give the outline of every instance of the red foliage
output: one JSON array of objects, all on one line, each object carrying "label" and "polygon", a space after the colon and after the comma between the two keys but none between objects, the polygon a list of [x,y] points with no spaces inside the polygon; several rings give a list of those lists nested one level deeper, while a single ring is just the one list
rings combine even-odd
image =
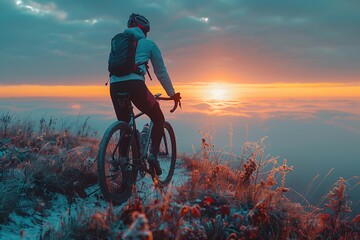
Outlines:
[{"label": "red foliage", "polygon": [[270,209],[271,195],[263,199],[248,213],[248,217],[251,223],[255,226],[270,222],[269,221],[269,215]]},{"label": "red foliage", "polygon": [[253,159],[249,158],[247,161],[246,165],[245,163],[244,166],[243,171],[241,173],[240,178],[243,183],[247,185],[251,184],[250,183],[250,178],[253,173],[257,168],[257,164]]},{"label": "red foliage", "polygon": [[220,212],[222,217],[229,216],[230,214],[230,205],[222,205],[220,208]]},{"label": "red foliage", "polygon": [[199,205],[194,205],[193,207],[192,205],[191,212],[192,216],[195,218],[200,218],[202,214],[201,213],[201,209]]},{"label": "red foliage", "polygon": [[359,214],[357,215],[353,218],[351,222],[354,223],[360,224],[360,215]]},{"label": "red foliage", "polygon": [[239,230],[242,236],[240,239],[254,239],[258,238],[259,234],[259,227],[255,227],[247,226],[242,225]]},{"label": "red foliage", "polygon": [[184,205],[180,210],[179,216],[182,217],[184,216],[191,211],[191,208],[189,207],[190,206]]},{"label": "red foliage", "polygon": [[214,198],[206,196],[205,196],[203,200],[200,202],[200,206],[203,207],[210,206],[216,202],[214,199]]}]

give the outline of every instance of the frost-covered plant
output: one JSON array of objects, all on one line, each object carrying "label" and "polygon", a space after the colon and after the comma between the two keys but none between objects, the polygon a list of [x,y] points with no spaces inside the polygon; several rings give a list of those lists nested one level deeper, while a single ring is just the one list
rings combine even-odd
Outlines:
[{"label": "frost-covered plant", "polygon": [[83,208],[76,215],[72,215],[70,212],[66,218],[60,220],[60,228],[58,229],[51,228],[46,230],[41,239],[57,240],[64,239],[120,239],[125,227],[119,215],[113,208],[110,204],[107,211],[103,212],[99,211],[95,211],[94,213],[85,213]]},{"label": "frost-covered plant", "polygon": [[341,177],[336,183],[333,189],[329,192],[328,197],[329,202],[323,206],[325,209],[329,209],[331,213],[328,215],[324,215],[323,218],[327,226],[324,232],[324,236],[332,238],[337,238],[340,236],[344,235],[344,232],[347,232],[346,226],[349,220],[345,218],[348,213],[352,211],[350,207],[347,199],[348,197],[346,191],[346,181]]},{"label": "frost-covered plant", "polygon": [[149,229],[148,219],[146,218],[145,214],[141,213],[135,211],[135,212],[132,213],[132,218],[133,222],[129,227],[122,235],[122,239],[127,240],[137,239],[148,240],[152,240],[153,238],[152,232]]},{"label": "frost-covered plant", "polygon": [[24,193],[25,178],[22,170],[18,169],[10,169],[1,173],[0,186],[0,223],[5,223],[9,220],[7,218],[9,213],[13,211],[18,208],[20,198]]},{"label": "frost-covered plant", "polygon": [[[39,206],[38,202],[46,202],[41,206],[47,206],[47,202],[51,197],[51,192],[59,192],[68,196],[70,201],[75,195],[82,197],[88,196],[83,189],[89,186],[97,183],[97,176],[94,162],[96,157],[99,139],[87,138],[79,137],[70,132],[58,132],[55,128],[55,120],[45,121],[44,117],[40,121],[39,131],[34,131],[34,126],[32,121],[28,118],[22,121],[15,119],[11,114],[6,114],[0,118],[0,177],[1,181],[0,186],[2,193],[0,199],[0,210],[3,221],[6,221],[7,214],[15,210],[19,213],[22,212],[22,208],[36,208]],[[13,176],[15,172],[21,173],[22,179]],[[25,207],[22,202],[27,202]]]}]

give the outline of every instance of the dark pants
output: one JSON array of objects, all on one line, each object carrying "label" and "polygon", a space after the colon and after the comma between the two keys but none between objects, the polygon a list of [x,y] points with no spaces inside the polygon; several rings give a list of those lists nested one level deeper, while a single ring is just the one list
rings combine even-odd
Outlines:
[{"label": "dark pants", "polygon": [[139,110],[147,115],[151,119],[153,123],[153,127],[151,137],[152,142],[150,152],[154,154],[158,153],[160,142],[164,132],[163,128],[165,119],[163,114],[158,103],[152,93],[148,89],[144,81],[140,80],[129,80],[110,84],[110,93],[116,115],[118,120],[129,122],[130,118],[129,113],[129,109],[127,108],[120,107],[116,100],[115,93],[128,93],[132,102]]}]

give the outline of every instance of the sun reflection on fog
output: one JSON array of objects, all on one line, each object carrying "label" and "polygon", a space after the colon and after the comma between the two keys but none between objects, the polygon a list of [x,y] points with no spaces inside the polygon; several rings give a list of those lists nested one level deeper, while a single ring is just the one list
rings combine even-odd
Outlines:
[{"label": "sun reflection on fog", "polygon": [[[336,84],[246,84],[219,83],[196,83],[189,85],[181,85],[176,88],[182,95],[183,107],[182,112],[202,113],[207,115],[236,116],[248,118],[267,119],[272,118],[313,119],[319,110],[334,111],[341,109],[346,112],[359,116],[360,112],[357,107],[347,105],[350,103],[358,105],[360,97],[360,86],[356,85]],[[162,89],[154,89],[154,93]],[[167,104],[161,103],[164,108]]]},{"label": "sun reflection on fog", "polygon": [[81,105],[79,104],[71,104],[70,107],[71,109],[80,110],[81,109]]}]

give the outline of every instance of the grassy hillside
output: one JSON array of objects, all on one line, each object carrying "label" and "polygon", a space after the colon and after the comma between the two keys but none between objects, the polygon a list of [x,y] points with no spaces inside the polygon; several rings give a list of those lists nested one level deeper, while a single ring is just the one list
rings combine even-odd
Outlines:
[{"label": "grassy hillside", "polygon": [[[285,160],[281,161],[265,154],[265,146],[262,139],[258,142],[245,142],[240,157],[216,148],[212,145],[208,134],[202,133],[203,137],[199,151],[195,151],[179,157],[179,161],[189,174],[188,180],[180,186],[161,189],[154,185],[154,189],[159,192],[158,197],[141,199],[134,188],[134,193],[127,203],[120,206],[109,205],[105,211],[78,209],[76,214],[70,214],[59,220],[59,227],[43,227],[38,239],[202,239],[359,239],[360,229],[360,214],[350,218],[351,207],[347,193],[356,186],[350,186],[347,180],[339,179],[318,206],[312,206],[301,194],[286,186],[286,177],[293,169]],[[75,122],[58,121],[53,118],[39,120],[37,124],[32,119],[16,120],[10,113],[0,116],[0,199],[0,225],[5,226],[12,222],[13,213],[29,218],[34,218],[46,210],[52,210],[55,194],[65,195],[70,205],[78,198],[86,198],[95,197],[85,192],[88,188],[97,184],[96,161],[97,148],[100,140],[96,133],[87,124],[87,120]],[[19,226],[19,238],[26,238],[26,231]],[[96,201],[103,201],[98,191]],[[38,225],[47,221],[45,215]]]}]

